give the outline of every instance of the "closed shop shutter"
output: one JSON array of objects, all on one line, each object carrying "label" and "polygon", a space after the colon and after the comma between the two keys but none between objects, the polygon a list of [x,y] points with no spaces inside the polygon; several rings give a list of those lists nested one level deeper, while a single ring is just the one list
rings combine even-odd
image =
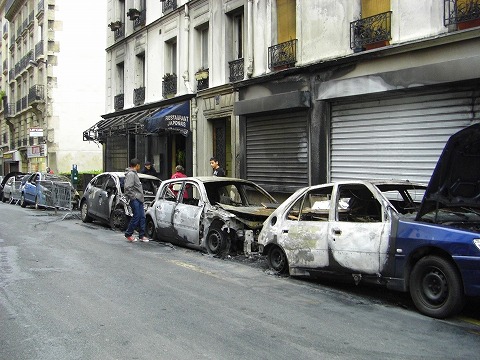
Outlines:
[{"label": "closed shop shutter", "polygon": [[332,103],[331,141],[330,146],[330,176],[332,181],[351,179],[403,179],[413,181],[428,182],[438,159],[448,138],[457,131],[474,123],[475,114],[479,114],[480,106],[479,92],[474,90],[450,91],[446,90],[426,93],[413,92],[409,95],[397,96],[396,98],[369,100],[360,102]]},{"label": "closed shop shutter", "polygon": [[246,173],[248,179],[257,183],[269,191],[292,192],[300,187],[307,186],[309,170],[307,116],[307,112],[292,113],[248,118],[246,124]]}]

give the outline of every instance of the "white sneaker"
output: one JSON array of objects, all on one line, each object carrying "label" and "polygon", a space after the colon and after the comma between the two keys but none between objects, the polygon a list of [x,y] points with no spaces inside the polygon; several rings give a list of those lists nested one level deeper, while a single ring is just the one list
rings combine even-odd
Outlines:
[{"label": "white sneaker", "polygon": [[144,237],[139,238],[140,241],[145,242],[149,242],[149,239],[147,237],[143,236]]}]

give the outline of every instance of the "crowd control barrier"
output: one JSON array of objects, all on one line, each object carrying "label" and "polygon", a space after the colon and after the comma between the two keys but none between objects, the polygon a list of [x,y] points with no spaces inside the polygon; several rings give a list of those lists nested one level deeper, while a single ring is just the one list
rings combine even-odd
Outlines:
[{"label": "crowd control barrier", "polygon": [[68,182],[55,182],[47,180],[42,180],[36,182],[36,206],[59,209],[62,210],[67,210],[71,211],[73,207],[72,199],[74,195],[74,191],[71,184]]}]

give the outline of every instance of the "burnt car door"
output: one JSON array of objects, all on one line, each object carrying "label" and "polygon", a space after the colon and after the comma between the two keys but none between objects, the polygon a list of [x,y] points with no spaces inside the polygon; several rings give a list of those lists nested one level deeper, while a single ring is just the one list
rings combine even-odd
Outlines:
[{"label": "burnt car door", "polygon": [[201,198],[201,194],[199,186],[195,183],[190,181],[183,181],[181,184],[182,187],[177,190],[178,194],[178,200],[173,215],[173,225],[176,238],[178,242],[194,244],[195,245],[199,245],[200,241],[201,222],[204,206],[204,202]]},{"label": "burnt car door", "polygon": [[328,246],[329,217],[332,200],[332,192],[333,186],[325,186],[327,187],[316,188],[308,191],[295,202],[286,213],[286,217],[283,223],[281,243],[288,258],[290,266],[294,267],[323,268],[329,265]]},{"label": "burnt car door", "polygon": [[89,213],[96,216],[101,216],[101,211],[102,205],[104,198],[104,190],[103,188],[105,183],[107,182],[108,178],[107,174],[101,174],[92,180],[91,186],[88,188],[87,193],[88,198],[87,199],[88,203]]},{"label": "burnt car door", "polygon": [[105,220],[109,220],[112,209],[113,202],[116,194],[117,194],[117,186],[115,180],[112,175],[108,174],[102,180],[102,185],[99,189],[96,196],[98,195],[98,200],[96,210],[97,211],[96,215],[101,218]]},{"label": "burnt car door", "polygon": [[330,267],[341,272],[356,272],[368,274],[375,274],[380,272],[386,256],[390,231],[390,220],[386,218],[385,212],[382,205],[379,201],[373,188],[371,189],[364,184],[339,184],[336,194],[335,215],[328,233],[330,250],[333,258]]},{"label": "burnt car door", "polygon": [[[164,239],[170,241],[174,238],[173,218],[178,196],[178,191],[176,195],[172,190],[174,184],[170,183],[161,188],[160,193],[157,199],[154,204],[154,208],[155,218],[157,226],[157,233],[159,238]],[[176,182],[178,187],[182,185],[181,182]]]}]

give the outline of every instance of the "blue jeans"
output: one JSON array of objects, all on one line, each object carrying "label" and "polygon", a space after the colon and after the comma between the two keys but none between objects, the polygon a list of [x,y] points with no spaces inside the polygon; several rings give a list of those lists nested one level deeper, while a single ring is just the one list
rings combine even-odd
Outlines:
[{"label": "blue jeans", "polygon": [[145,234],[145,216],[144,207],[143,203],[138,200],[139,199],[135,199],[130,201],[130,206],[132,210],[133,215],[130,221],[127,229],[125,233],[125,237],[129,237],[129,236],[133,235],[135,229],[138,227],[139,236],[141,239]]}]

